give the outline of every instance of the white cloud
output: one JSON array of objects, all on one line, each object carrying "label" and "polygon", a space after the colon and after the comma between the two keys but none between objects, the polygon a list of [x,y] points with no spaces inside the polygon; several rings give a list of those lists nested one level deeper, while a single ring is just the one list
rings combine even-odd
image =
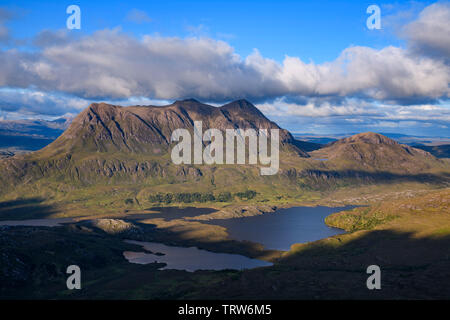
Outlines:
[{"label": "white cloud", "polygon": [[26,53],[14,50],[0,52],[0,61],[7,67],[0,77],[0,86],[35,87],[44,90],[55,90],[73,94],[86,98],[102,97],[109,98],[124,98],[134,96],[145,96],[160,99],[172,99],[188,97],[219,101],[243,97],[262,99],[278,97],[285,95],[313,97],[322,96],[354,96],[380,100],[405,100],[449,98],[450,67],[440,60],[414,55],[404,49],[392,47],[377,50],[366,47],[352,47],[345,49],[335,61],[322,64],[306,63],[295,57],[286,57],[282,64],[264,57],[257,51],[242,60],[227,43],[206,38],[190,38],[186,39],[145,36],[140,40],[130,37],[115,30],[105,30],[75,41],[47,46],[37,53]]},{"label": "white cloud", "polygon": [[[425,104],[405,106],[370,102],[358,99],[344,99],[338,103],[321,98],[313,98],[307,99],[303,102],[289,101],[283,97],[270,102],[263,103],[256,105],[261,111],[284,128],[298,132],[361,132],[366,131],[389,132],[388,128],[396,128],[409,134],[431,134],[449,137],[448,124],[450,120],[450,106],[443,104],[435,105]],[[417,132],[405,130],[408,128],[414,128]]]},{"label": "white cloud", "polygon": [[0,88],[0,111],[7,113],[11,113],[20,114],[24,117],[28,117],[36,115],[51,116],[58,116],[71,113],[77,113],[84,109],[89,103],[89,101],[80,98],[45,92],[36,90],[20,89]]},{"label": "white cloud", "polygon": [[283,98],[273,100],[273,102],[267,102],[256,105],[264,114],[279,116],[312,117],[356,116],[381,116],[382,114],[377,106],[365,102],[358,99],[347,99],[341,104],[337,104],[326,100],[318,99],[308,99],[306,103],[290,102]]},{"label": "white cloud", "polygon": [[450,57],[450,2],[445,2],[441,3],[435,3],[425,8],[420,14],[418,19],[405,26],[404,33],[409,41],[411,48],[420,53],[430,55],[436,57],[442,57],[448,61]]},{"label": "white cloud", "polygon": [[305,103],[289,102],[282,98],[273,101],[259,104],[256,106],[263,112],[271,116],[278,116],[311,117],[315,118],[322,117],[355,117],[364,116],[373,119],[408,120],[434,120],[444,122],[450,122],[450,108],[446,105],[438,105],[424,104],[408,106],[374,103],[367,102],[359,99],[347,99],[338,104],[322,99],[308,99]]}]

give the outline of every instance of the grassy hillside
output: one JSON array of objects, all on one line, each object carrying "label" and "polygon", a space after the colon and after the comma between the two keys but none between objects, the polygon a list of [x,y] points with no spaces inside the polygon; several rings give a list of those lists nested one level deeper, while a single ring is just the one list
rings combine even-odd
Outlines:
[{"label": "grassy hillside", "polygon": [[[72,216],[122,212],[126,210],[143,210],[156,205],[151,200],[151,196],[160,193],[212,192],[217,195],[226,192],[234,194],[252,190],[258,194],[250,200],[234,197],[231,202],[257,206],[271,204],[280,206],[298,203],[316,203],[320,201],[330,205],[346,198],[348,203],[365,203],[364,199],[355,202],[351,198],[356,198],[366,190],[373,196],[390,194],[407,190],[427,190],[435,188],[442,188],[449,185],[450,164],[432,159],[425,163],[428,167],[415,172],[401,172],[395,167],[381,171],[358,168],[358,161],[350,165],[347,161],[342,165],[339,160],[321,161],[314,158],[300,158],[294,155],[282,154],[279,174],[272,176],[260,176],[258,167],[250,165],[231,166],[227,165],[172,165],[169,158],[144,155],[131,156],[125,153],[85,154],[78,153],[70,157],[51,160],[44,159],[29,161],[25,159],[9,158],[0,161],[0,180],[2,192],[0,202],[20,201],[30,199],[40,199],[33,205],[29,205],[24,209],[18,208],[0,209],[0,219],[16,219],[39,216]],[[223,207],[232,203],[191,203],[196,206]],[[177,206],[186,204],[173,202],[165,205]]]}]

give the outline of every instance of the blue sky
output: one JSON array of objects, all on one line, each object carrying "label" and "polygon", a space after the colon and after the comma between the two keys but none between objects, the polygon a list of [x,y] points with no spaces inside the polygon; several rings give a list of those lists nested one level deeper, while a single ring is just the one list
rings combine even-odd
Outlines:
[{"label": "blue sky", "polygon": [[[82,11],[82,30],[73,32],[91,33],[101,29],[121,27],[124,31],[140,36],[144,34],[157,34],[170,37],[205,36],[224,40],[234,47],[237,53],[247,57],[255,47],[265,56],[281,61],[286,54],[296,56],[319,63],[335,59],[341,51],[350,45],[357,45],[381,48],[387,45],[398,45],[404,42],[392,35],[393,30],[371,30],[366,29],[367,7],[374,1],[316,1],[282,0],[278,1],[256,0],[241,0],[145,1],[38,1],[34,0],[22,1],[3,0],[3,6],[18,10],[21,18],[11,22],[12,33],[17,37],[29,39],[45,29],[53,30],[64,29],[67,17],[65,10],[71,4],[78,4]],[[383,8],[383,13],[387,15],[396,15],[403,9],[415,13],[433,1],[397,3],[393,4],[389,1],[376,1],[377,5]],[[136,8],[146,13],[152,21],[148,23],[136,23],[127,19],[127,13]]]},{"label": "blue sky", "polygon": [[[98,100],[119,101],[125,105],[137,102],[161,104],[189,96],[208,102],[218,104],[237,98],[248,98],[270,117],[292,131],[321,133],[340,132],[381,131],[450,136],[449,83],[448,28],[445,23],[449,2],[419,1],[263,1],[16,1],[3,0],[0,6],[0,52],[8,65],[4,78],[0,80],[0,117],[12,119],[18,117],[37,117],[46,118],[78,113],[89,102]],[[66,30],[66,7],[76,3],[81,9],[81,30]],[[382,30],[368,30],[366,8],[375,3],[381,8]],[[436,28],[443,30],[442,39],[436,39]],[[66,79],[73,76],[74,85]],[[145,78],[157,77],[154,82]],[[180,52],[188,53],[180,59]],[[1,42],[2,28],[5,35]]]}]

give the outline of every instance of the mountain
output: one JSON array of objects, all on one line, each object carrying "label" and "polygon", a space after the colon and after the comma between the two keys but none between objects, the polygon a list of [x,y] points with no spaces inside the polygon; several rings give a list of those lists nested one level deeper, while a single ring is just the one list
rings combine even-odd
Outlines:
[{"label": "mountain", "polygon": [[[134,106],[124,107],[103,103],[93,103],[80,113],[57,139],[41,150],[21,155],[3,154],[0,161],[0,196],[10,198],[39,196],[45,199],[64,199],[73,205],[83,199],[83,203],[94,203],[102,207],[101,203],[117,203],[117,208],[135,198],[140,203],[148,203],[151,195],[160,192],[229,192],[240,193],[250,190],[256,191],[261,199],[267,201],[289,197],[307,196],[308,192],[325,192],[342,186],[407,181],[444,183],[449,180],[444,176],[434,177],[436,173],[448,171],[448,165],[427,152],[407,146],[376,133],[365,133],[338,140],[308,154],[302,147],[312,147],[297,140],[287,131],[268,119],[254,106],[246,100],[240,100],[218,107],[205,104],[189,98],[164,106]],[[260,176],[260,165],[200,165],[190,164],[174,165],[169,154],[174,144],[170,142],[172,132],[183,127],[192,133],[194,121],[202,121],[203,129],[280,129],[280,160],[278,174],[271,176]],[[102,190],[102,194],[97,195],[98,190]]]},{"label": "mountain", "polygon": [[[396,141],[399,143],[404,144],[415,147],[418,145],[444,145],[450,143],[450,137],[424,136],[414,136],[405,134],[395,133],[386,133],[380,132],[379,134],[383,135]],[[304,141],[322,144],[326,144],[345,138],[358,134],[359,133],[344,133],[324,134],[302,133],[293,133],[293,136],[297,139]]]},{"label": "mountain", "polygon": [[196,182],[200,188],[219,188],[232,186],[243,186],[238,191],[246,190],[248,185],[258,180],[260,185],[264,186],[259,175],[259,167],[254,165],[241,166],[181,165],[173,165],[170,158],[170,149],[175,145],[170,143],[172,131],[183,128],[193,132],[194,121],[202,121],[203,129],[214,128],[221,130],[230,129],[280,129],[280,158],[297,160],[310,158],[308,154],[299,147],[299,142],[287,131],[268,119],[254,106],[246,100],[240,100],[218,107],[204,104],[192,99],[179,101],[165,106],[136,106],[124,107],[103,103],[93,103],[80,113],[71,123],[67,130],[54,141],[43,149],[28,154],[9,157],[0,161],[0,193],[17,190],[30,183],[64,183],[70,189],[77,185],[84,187],[96,185],[114,185],[153,186],[157,185],[191,183]]},{"label": "mountain", "polygon": [[366,132],[336,141],[329,144],[323,148],[310,153],[314,158],[328,159],[327,163],[344,169],[375,171],[404,172],[415,173],[431,169],[437,167],[442,167],[443,163],[428,152],[398,143],[391,139],[378,133]]},{"label": "mountain", "polygon": [[194,121],[203,121],[203,130],[214,128],[221,130],[238,128],[247,129],[280,129],[281,145],[295,152],[302,157],[310,156],[300,148],[298,143],[288,131],[280,128],[273,122],[269,120],[254,106],[246,100],[238,100],[220,107],[216,107],[201,103],[193,99],[188,99],[165,106],[136,106],[124,107],[102,103],[93,103],[73,120],[69,128],[55,141],[39,152],[47,156],[67,154],[72,154],[78,151],[85,152],[116,152],[141,153],[157,155],[168,151],[172,132],[177,129],[181,128],[193,131]]}]

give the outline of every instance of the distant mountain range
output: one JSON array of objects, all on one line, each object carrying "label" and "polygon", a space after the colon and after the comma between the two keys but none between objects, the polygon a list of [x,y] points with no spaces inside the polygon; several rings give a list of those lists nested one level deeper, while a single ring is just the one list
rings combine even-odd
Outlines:
[{"label": "distant mountain range", "polygon": [[[411,140],[414,139],[426,141],[450,141],[450,137],[427,136],[413,135],[395,133],[379,132],[379,134],[383,135],[392,139],[400,140],[405,139]],[[296,138],[306,140],[315,139],[326,138],[330,139],[334,141],[340,139],[352,136],[358,134],[358,132],[352,132],[348,133],[323,134],[307,133],[292,133]]]},{"label": "distant mountain range", "polygon": [[421,149],[430,153],[439,158],[450,158],[450,144],[447,144],[443,145],[431,146],[417,145],[413,145],[416,149]]},{"label": "distant mountain range", "polygon": [[72,118],[60,118],[52,121],[42,120],[0,120],[0,149],[12,149],[9,151],[22,151],[20,150],[33,151],[38,150],[44,147],[56,139],[67,129],[71,122]]}]

